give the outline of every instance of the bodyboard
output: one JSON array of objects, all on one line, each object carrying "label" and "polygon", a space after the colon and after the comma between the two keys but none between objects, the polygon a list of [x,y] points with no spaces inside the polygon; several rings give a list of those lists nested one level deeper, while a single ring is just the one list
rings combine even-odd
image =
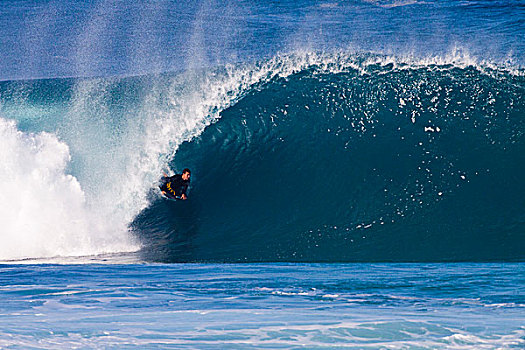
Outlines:
[{"label": "bodyboard", "polygon": [[182,200],[182,198],[177,196],[175,196],[167,192],[165,193],[167,194],[163,194],[161,189],[162,188],[158,187],[161,197],[164,199],[172,201],[177,201]]}]

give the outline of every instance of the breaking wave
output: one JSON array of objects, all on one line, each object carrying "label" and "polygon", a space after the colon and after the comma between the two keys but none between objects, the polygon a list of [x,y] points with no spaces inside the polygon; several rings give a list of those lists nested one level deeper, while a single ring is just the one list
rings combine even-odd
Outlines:
[{"label": "breaking wave", "polygon": [[[372,54],[299,54],[278,57],[254,64],[229,65],[210,70],[119,78],[63,79],[0,82],[0,104],[2,155],[2,227],[0,259],[98,254],[138,250],[142,259],[158,261],[373,261],[523,260],[525,151],[523,142],[525,82],[520,68],[500,67],[459,55],[421,60]],[[173,169],[193,168],[191,199],[183,203],[164,202],[154,191],[160,173],[169,167]]]}]

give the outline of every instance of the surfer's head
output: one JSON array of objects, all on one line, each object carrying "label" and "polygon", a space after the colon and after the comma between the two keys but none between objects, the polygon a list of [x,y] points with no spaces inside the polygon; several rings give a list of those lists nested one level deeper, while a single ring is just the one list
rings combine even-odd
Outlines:
[{"label": "surfer's head", "polygon": [[190,180],[191,174],[191,173],[190,169],[186,168],[183,171],[182,175],[182,179],[186,181]]}]

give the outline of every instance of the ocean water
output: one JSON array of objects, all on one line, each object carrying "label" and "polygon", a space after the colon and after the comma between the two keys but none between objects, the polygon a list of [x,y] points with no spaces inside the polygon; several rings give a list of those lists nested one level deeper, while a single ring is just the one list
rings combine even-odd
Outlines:
[{"label": "ocean water", "polygon": [[356,264],[269,264],[75,265],[4,265],[0,267],[2,331],[0,335],[0,346],[5,348],[143,348],[206,349],[365,349],[372,348],[395,349],[520,349],[525,343],[524,313],[525,301],[522,288],[525,275],[523,264],[471,264]]},{"label": "ocean water", "polygon": [[[524,288],[525,230],[525,1],[194,1],[3,1],[0,5],[0,339],[2,348],[165,348],[519,348],[525,346]],[[162,171],[179,171],[187,166],[193,170],[188,201],[174,202],[163,200],[156,189]]]}]

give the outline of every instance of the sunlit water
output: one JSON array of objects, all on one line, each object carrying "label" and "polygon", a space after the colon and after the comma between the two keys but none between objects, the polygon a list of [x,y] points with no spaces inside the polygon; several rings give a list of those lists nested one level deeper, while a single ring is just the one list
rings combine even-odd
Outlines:
[{"label": "sunlit water", "polygon": [[196,264],[154,265],[4,265],[0,268],[1,298],[0,346],[20,348],[88,347],[103,348],[190,348],[209,349],[232,348],[236,349],[285,348],[417,348],[428,349],[445,348],[508,349],[525,347],[525,295],[523,291],[525,272],[523,264],[272,264],[218,265]]}]

